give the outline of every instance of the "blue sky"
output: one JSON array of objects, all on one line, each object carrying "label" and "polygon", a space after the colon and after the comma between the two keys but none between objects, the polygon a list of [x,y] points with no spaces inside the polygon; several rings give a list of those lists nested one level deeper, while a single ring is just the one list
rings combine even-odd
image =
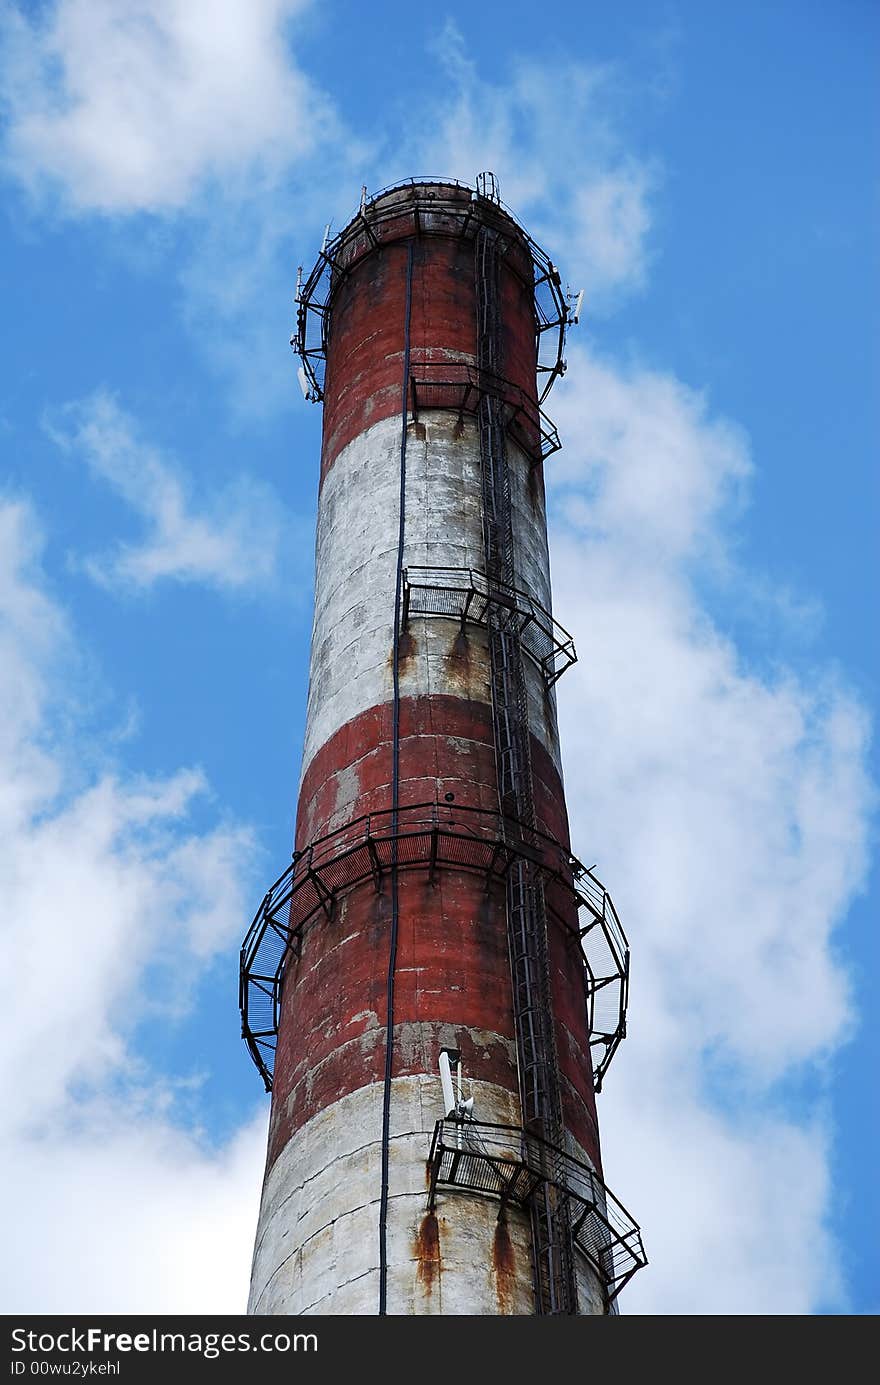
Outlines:
[{"label": "blue sky", "polygon": [[877,373],[876,8],[866,3],[562,5],[545,17],[523,3],[419,7],[277,0],[55,0],[3,7],[2,279],[6,316],[0,410],[2,868],[7,890],[4,1185],[22,1252],[3,1297],[11,1311],[239,1310],[243,1302],[264,1150],[266,1103],[237,1033],[236,950],[254,907],[289,855],[306,690],[320,410],[302,403],[288,346],[296,265],[313,259],[327,219],[340,226],[360,196],[403,176],[496,170],[504,197],[586,297],[565,377],[547,403],[566,446],[548,465],[556,615],[576,636],[581,660],[558,689],[575,848],[611,887],[634,949],[629,1035],[600,1099],[609,1184],[642,1223],[651,1265],[625,1293],[625,1312],[877,1312],[876,1071],[879,1035],[868,988],[876,963],[871,715],[876,696]]}]

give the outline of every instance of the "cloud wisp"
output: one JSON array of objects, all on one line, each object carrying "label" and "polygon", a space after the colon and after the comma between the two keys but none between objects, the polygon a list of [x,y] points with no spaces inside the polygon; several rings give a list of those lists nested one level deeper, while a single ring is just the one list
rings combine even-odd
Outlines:
[{"label": "cloud wisp", "polygon": [[464,37],[455,23],[449,20],[437,36],[434,52],[439,80],[437,94],[428,94],[421,120],[415,120],[412,135],[388,162],[398,177],[422,168],[471,182],[478,171],[491,168],[500,178],[502,196],[558,260],[577,288],[585,289],[593,313],[610,309],[622,295],[643,286],[649,258],[648,239],[660,171],[657,161],[638,158],[627,150],[618,120],[620,76],[611,65],[532,57],[514,62],[501,82],[486,80],[468,53]]},{"label": "cloud wisp", "polygon": [[227,1143],[211,1148],[192,1127],[174,1120],[174,1088],[138,1057],[133,1030],[147,1007],[159,1006],[166,1018],[186,1010],[191,998],[178,977],[198,978],[238,937],[255,849],[251,830],[222,821],[200,830],[191,825],[194,806],[208,789],[201,771],[186,768],[162,778],[134,776],[112,768],[83,783],[84,720],[56,694],[75,655],[74,633],[41,580],[36,518],[26,503],[0,502],[0,877],[3,881],[3,1043],[0,1049],[0,1095],[5,1115],[0,1143],[6,1192],[4,1222],[16,1252],[3,1273],[3,1301],[9,1311],[242,1311],[265,1140],[264,1118],[247,1119]]},{"label": "cloud wisp", "polygon": [[786,667],[779,650],[767,671],[746,664],[699,598],[699,575],[722,559],[753,463],[742,431],[712,415],[704,398],[665,373],[636,367],[623,371],[577,347],[555,409],[566,448],[550,476],[555,604],[561,620],[574,632],[581,660],[560,685],[560,716],[575,847],[594,858],[623,915],[634,953],[629,1036],[609,1076],[600,1107],[611,1184],[642,1220],[654,1265],[627,1290],[627,1309],[655,1313],[805,1313],[840,1303],[843,1291],[830,1226],[830,1144],[824,1066],[856,1023],[850,984],[837,952],[834,934],[864,880],[872,792],[864,769],[868,729],[864,709],[831,670],[816,666],[809,680]]},{"label": "cloud wisp", "polygon": [[186,207],[206,186],[226,180],[272,181],[319,146],[334,126],[330,104],[291,58],[286,28],[308,0],[190,0],[182,6],[173,0],[60,0],[37,16],[12,7],[4,23],[4,63],[8,113],[7,166],[36,195],[52,189],[73,212],[166,212]]},{"label": "cloud wisp", "polygon": [[193,485],[182,468],[141,437],[135,420],[106,391],[99,391],[86,399],[66,406],[60,416],[47,425],[52,438],[66,452],[83,460],[94,478],[110,486],[144,523],[145,534],[141,543],[122,543],[112,552],[76,561],[94,581],[108,588],[131,592],[145,591],[161,581],[198,582],[229,591],[267,587],[275,578],[281,543],[281,504],[269,486],[245,476],[198,502],[192,498]]},{"label": "cloud wisp", "polygon": [[183,319],[216,371],[228,381],[227,397],[234,412],[265,417],[299,398],[288,357],[296,256],[309,254],[325,221],[354,202],[371,150],[362,133],[346,127],[329,95],[306,74],[295,53],[296,24],[310,7],[307,0],[95,0],[52,0],[35,13],[13,2],[0,18],[0,65],[6,118],[0,167],[27,195],[35,213],[102,220],[114,236],[113,253],[141,253],[126,237],[148,217],[161,226],[154,243],[183,252],[177,285]]}]

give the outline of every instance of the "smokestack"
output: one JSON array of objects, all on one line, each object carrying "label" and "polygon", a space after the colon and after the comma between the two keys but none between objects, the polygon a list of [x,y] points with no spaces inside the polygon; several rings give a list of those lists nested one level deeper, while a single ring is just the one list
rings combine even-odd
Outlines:
[{"label": "smokestack", "polygon": [[552,615],[542,464],[561,444],[541,405],[564,366],[565,331],[574,310],[553,264],[500,202],[494,175],[480,174],[474,189],[452,182],[408,182],[362,201],[356,217],[324,244],[312,273],[298,284],[295,344],[301,356],[304,393],[324,407],[309,696],[293,862],[264,898],[242,948],[241,1002],[244,1038],[272,1097],[268,1155],[248,1311],[263,1314],[602,1314],[616,1311],[617,1293],[645,1260],[639,1229],[603,1182],[595,1096],[624,1031],[630,953],[613,905],[602,884],[571,855],[556,716],[555,682],[576,657],[572,639]]}]

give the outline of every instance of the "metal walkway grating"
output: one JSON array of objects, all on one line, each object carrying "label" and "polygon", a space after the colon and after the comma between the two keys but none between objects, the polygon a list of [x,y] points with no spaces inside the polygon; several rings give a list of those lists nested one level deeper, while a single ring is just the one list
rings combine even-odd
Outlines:
[{"label": "metal walkway grating", "polygon": [[508,630],[516,635],[522,648],[539,667],[549,688],[577,659],[573,638],[536,600],[524,591],[496,583],[491,586],[483,573],[467,568],[448,568],[413,566],[404,571],[403,625],[412,616],[452,618],[488,627],[491,621],[504,623]]},{"label": "metal walkway grating", "polygon": [[[474,1121],[456,1122],[446,1120],[436,1124],[429,1157],[430,1181],[429,1206],[433,1208],[439,1190],[452,1189],[492,1196],[527,1210],[536,1196],[550,1183],[556,1188],[558,1204],[566,1209],[574,1246],[584,1256],[604,1284],[609,1304],[637,1271],[648,1263],[639,1226],[593,1170],[561,1149],[522,1129]],[[553,1177],[548,1174],[549,1167],[559,1171]]]},{"label": "metal walkway grating", "polygon": [[297,323],[290,343],[301,359],[309,387],[309,397],[317,403],[323,399],[329,314],[333,293],[357,264],[379,245],[415,237],[431,235],[473,241],[481,225],[492,225],[521,239],[532,261],[531,281],[527,286],[534,298],[537,347],[537,371],[541,386],[539,403],[545,399],[556,379],[565,372],[565,338],[571,315],[556,266],[504,205],[491,198],[478,196],[469,186],[454,181],[428,177],[407,180],[373,194],[337,235],[327,239],[310,273],[297,285]]},{"label": "metal walkway grating", "polygon": [[398,870],[426,870],[429,881],[443,868],[462,869],[484,875],[487,890],[496,882],[504,888],[514,860],[529,860],[545,879],[549,903],[571,932],[572,945],[582,969],[595,1084],[599,1086],[612,1056],[624,1036],[630,952],[612,902],[600,881],[553,838],[532,830],[525,841],[521,825],[490,810],[425,803],[400,808],[397,833],[392,833],[391,810],[361,817],[296,853],[292,862],[265,894],[241,948],[239,996],[243,1037],[267,1089],[271,1090],[284,972],[290,952],[297,953],[305,930],[312,920],[332,917],[337,897],[367,880],[381,890],[396,844]]},{"label": "metal walkway grating", "polygon": [[562,447],[556,427],[535,401],[513,382],[486,369],[465,362],[424,361],[412,365],[410,380],[410,396],[413,421],[417,422],[421,410],[443,409],[457,412],[461,423],[465,414],[477,415],[482,398],[489,397],[498,405],[498,420],[509,436],[526,454],[536,466]]}]

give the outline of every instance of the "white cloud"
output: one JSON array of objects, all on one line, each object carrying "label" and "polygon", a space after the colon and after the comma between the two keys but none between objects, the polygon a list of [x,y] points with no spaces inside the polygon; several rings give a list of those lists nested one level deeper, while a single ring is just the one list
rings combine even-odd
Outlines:
[{"label": "white cloud", "polygon": [[[298,19],[308,23],[309,0],[79,0],[53,0],[34,15],[13,4],[0,19],[0,76],[6,95],[5,172],[29,190],[41,211],[52,193],[64,213],[122,217],[136,213],[187,213],[181,274],[183,316],[205,355],[230,383],[226,398],[238,413],[262,416],[299,399],[289,346],[296,257],[310,254],[328,217],[346,214],[355,200],[371,151],[363,136],[344,127],[328,98],[299,67],[289,37]],[[113,250],[135,260],[143,251],[142,231],[136,245],[122,236]]]},{"label": "white cloud", "polygon": [[714,522],[741,499],[752,469],[747,440],[742,430],[727,420],[710,417],[705,399],[673,376],[637,366],[626,371],[601,361],[576,345],[570,351],[571,375],[554,396],[554,416],[566,445],[553,470],[553,485],[563,489],[567,512],[581,530],[625,550],[628,563],[635,552],[641,562],[663,563],[706,554],[709,546],[717,546],[719,536]]},{"label": "white cloud", "polygon": [[86,399],[65,407],[62,424],[50,425],[50,435],[62,448],[83,458],[93,476],[109,484],[145,523],[146,535],[140,544],[120,544],[114,552],[84,559],[81,566],[94,580],[106,586],[141,591],[164,579],[204,583],[227,589],[241,589],[268,584],[275,574],[281,540],[280,503],[269,487],[247,476],[214,491],[199,507],[191,497],[192,487],[184,472],[139,436],[135,421],[108,393],[100,391]]},{"label": "white cloud", "polygon": [[[576,348],[556,405],[566,449],[548,473],[554,525],[554,601],[559,618],[575,635],[580,661],[559,686],[560,717],[575,848],[594,859],[623,916],[634,953],[629,1033],[599,1101],[609,1183],[642,1222],[653,1267],[636,1278],[622,1302],[627,1312],[805,1313],[838,1300],[842,1291],[835,1247],[829,1234],[830,1156],[823,1064],[850,1034],[855,1019],[849,981],[836,950],[835,931],[864,880],[870,789],[864,768],[868,726],[863,709],[827,668],[798,677],[776,647],[769,672],[747,665],[699,599],[699,580],[707,565],[722,566],[752,462],[742,431],[711,415],[705,399],[669,376],[643,368],[619,369]],[[814,1099],[785,1100],[786,1082],[807,1074]]]},{"label": "white cloud", "polygon": [[[833,1205],[827,1128],[819,1118],[796,1122],[764,1113],[757,1103],[742,1103],[736,1116],[722,1117],[698,1096],[693,1073],[676,1066],[661,1039],[655,1063],[651,1062],[647,1034],[627,1064],[622,1048],[608,1079],[608,1096],[599,1099],[608,1180],[643,1226],[649,1263],[620,1295],[623,1315],[806,1315],[846,1303],[836,1247],[825,1222]],[[632,1007],[634,1029],[645,1030],[642,978],[647,965],[637,936],[635,960],[637,988]]]},{"label": "white cloud", "polygon": [[659,179],[657,165],[626,153],[616,124],[621,82],[614,67],[568,60],[526,58],[514,63],[506,80],[495,84],[482,77],[457,26],[448,20],[436,44],[443,89],[429,101],[394,156],[392,177],[425,171],[472,183],[477,172],[489,169],[498,174],[503,198],[560,265],[575,287],[585,289],[589,310],[605,309],[621,293],[641,285],[648,264],[647,237],[651,223],[650,202]]},{"label": "white cloud", "polygon": [[328,102],[296,65],[286,42],[289,22],[307,6],[305,0],[107,0],[58,0],[36,15],[11,8],[5,22],[5,83],[8,110],[7,165],[35,193],[48,185],[59,189],[70,208],[109,212],[162,211],[184,206],[204,183],[218,179],[271,179],[311,152],[333,128],[334,118]]},{"label": "white cloud", "polygon": [[197,831],[189,823],[195,799],[207,791],[201,772],[186,769],[165,778],[138,778],[108,771],[83,784],[84,730],[76,721],[63,735],[57,728],[75,711],[50,695],[75,652],[64,615],[40,583],[35,516],[24,503],[0,503],[0,671],[0,879],[3,895],[3,1040],[0,1050],[4,1224],[14,1252],[1,1276],[7,1311],[242,1311],[265,1144],[265,1120],[248,1121],[225,1145],[212,1150],[174,1120],[173,1094],[139,1061],[130,1041],[133,1026],[161,988],[168,1014],[187,1004],[179,976],[194,979],[237,938],[246,910],[246,877],[255,853],[251,831],[231,823]]},{"label": "white cloud", "polygon": [[4,1309],[11,1313],[244,1313],[266,1140],[266,1122],[262,1116],[253,1119],[217,1152],[206,1148],[190,1133],[180,1131],[159,1114],[149,1115],[109,1102],[78,1110],[75,1128],[53,1126],[38,1138],[15,1140],[4,1152],[4,1176],[14,1195],[4,1213],[5,1235],[16,1250],[2,1278]]}]

